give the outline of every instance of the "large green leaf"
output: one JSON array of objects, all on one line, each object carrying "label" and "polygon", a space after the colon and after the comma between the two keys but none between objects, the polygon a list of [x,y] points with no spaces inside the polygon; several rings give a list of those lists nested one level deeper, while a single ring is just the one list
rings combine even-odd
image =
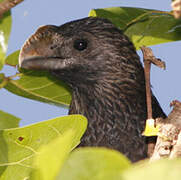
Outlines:
[{"label": "large green leaf", "polygon": [[79,143],[80,139],[84,132],[86,128],[87,124],[86,118],[80,115],[69,115],[71,116],[60,117],[50,120],[42,122],[32,125],[20,128],[8,129],[0,131],[0,180],[14,180],[27,179],[34,167],[32,166],[33,158],[38,154],[38,150],[40,146],[45,145],[49,143],[54,139],[61,136],[66,132],[72,129],[76,133],[71,142],[71,148],[75,147]]},{"label": "large green leaf", "polygon": [[[50,75],[50,73],[42,71],[30,71],[24,70],[23,73],[17,74],[16,78],[9,78],[8,83],[3,87],[6,89],[11,92],[20,96],[40,101],[48,103],[52,103],[58,105],[63,105],[66,107],[70,104],[71,98],[71,91],[69,87],[63,82],[57,79]],[[19,51],[15,51],[15,52],[11,54],[7,57],[5,61],[7,65],[16,66],[18,63]],[[4,81],[3,80],[3,76],[0,76],[0,82]]]},{"label": "large green leaf", "polygon": [[0,110],[0,129],[5,129],[12,128],[20,126],[19,125],[20,118],[18,118],[12,115],[7,113]]},{"label": "large green leaf", "polygon": [[31,180],[55,180],[55,178],[58,174],[59,170],[62,166],[64,162],[72,148],[71,145],[75,132],[73,131],[68,131],[68,132],[64,134],[64,135],[57,138],[53,141],[46,145],[40,147],[40,149],[34,160],[33,164],[35,168],[35,169],[31,174]]},{"label": "large green leaf", "polygon": [[15,80],[12,79],[8,81],[7,85],[5,87],[7,90],[17,95],[36,100],[44,102],[51,103],[58,105],[63,105],[67,106],[70,104],[71,98],[71,92],[67,85],[61,81],[51,76],[49,73],[41,71],[27,71],[22,74],[20,74],[19,79]]},{"label": "large green leaf", "polygon": [[131,168],[125,171],[122,176],[123,180],[163,180],[180,180],[181,178],[181,159],[167,160],[169,159],[163,159],[158,161],[150,163],[151,162],[145,162],[137,164],[136,164]]},{"label": "large green leaf", "polygon": [[64,180],[111,180],[116,180],[121,179],[121,173],[130,166],[130,162],[123,155],[116,151],[107,149],[105,148],[79,148],[73,152],[63,166],[57,179]]},{"label": "large green leaf", "polygon": [[[4,14],[3,17],[0,18],[0,70],[1,70],[4,64],[4,62],[7,50],[8,44],[8,40],[10,35],[11,29],[12,20],[10,12],[8,12]],[[1,3],[4,0],[0,0]]]},{"label": "large green leaf", "polygon": [[181,21],[176,19],[168,12],[163,12],[155,10],[143,9],[139,8],[121,7],[114,7],[112,8],[98,9],[92,10],[90,11],[89,16],[100,17],[106,18],[113,22],[116,26],[123,30],[125,33],[132,41],[137,49],[144,45],[145,46],[153,45],[163,43],[179,40],[181,40]]}]

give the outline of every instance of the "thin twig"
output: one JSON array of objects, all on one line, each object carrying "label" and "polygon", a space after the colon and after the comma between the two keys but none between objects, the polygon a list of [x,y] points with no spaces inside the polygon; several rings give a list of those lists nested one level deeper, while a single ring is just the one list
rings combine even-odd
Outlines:
[{"label": "thin twig", "polygon": [[17,74],[6,77],[3,73],[3,75],[1,75],[1,78],[0,89],[5,87],[11,80],[14,80],[14,78],[20,78],[22,75],[22,73],[15,73]]},{"label": "thin twig", "polygon": [[[147,112],[147,122],[150,121],[154,123],[152,124],[155,124],[152,116],[152,99],[151,90],[150,79],[150,75],[151,63],[155,64],[156,65],[161,68],[165,69],[165,63],[163,62],[159,59],[155,58],[151,49],[143,46],[142,48],[141,46],[142,54],[143,52],[144,64],[145,82],[146,90],[146,94]],[[152,137],[148,138],[148,151],[147,153],[148,157],[152,156],[154,150],[155,144],[155,139],[154,137],[150,138]]]},{"label": "thin twig", "polygon": [[165,69],[165,63],[159,59],[154,56],[152,50],[150,48],[146,47],[142,46],[144,47],[141,47],[142,53],[143,53],[144,63],[145,80],[146,88],[146,94],[147,110],[147,119],[153,119],[152,116],[152,106],[151,93],[150,76],[151,63],[152,63],[161,68]]},{"label": "thin twig", "polygon": [[144,70],[145,76],[146,90],[146,94],[147,110],[147,119],[152,119],[152,105],[151,92],[150,77],[150,73],[151,65],[150,61],[144,59]]},{"label": "thin twig", "polygon": [[6,77],[5,76],[0,84],[0,89],[5,87],[8,83],[9,82],[9,78]]}]

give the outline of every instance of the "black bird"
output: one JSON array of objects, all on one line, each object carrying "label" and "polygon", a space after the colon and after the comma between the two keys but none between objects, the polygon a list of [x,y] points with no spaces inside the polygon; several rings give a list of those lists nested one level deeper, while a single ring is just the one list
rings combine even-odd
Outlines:
[{"label": "black bird", "polygon": [[[147,157],[147,147],[146,138],[141,135],[144,129],[145,121],[147,116],[144,71],[138,55],[133,45],[125,35],[108,20],[100,18],[93,18],[89,17],[67,23],[61,26],[57,26],[49,25],[41,27],[26,41],[20,52],[19,63],[20,67],[27,69],[42,70],[48,70],[55,76],[68,84],[72,90],[72,101],[70,107],[69,114],[81,114],[87,117],[88,121],[88,128],[81,141],[80,146],[102,146],[115,149],[125,154],[133,162],[140,160]],[[153,109],[153,117],[166,117],[155,97],[152,95]]]}]

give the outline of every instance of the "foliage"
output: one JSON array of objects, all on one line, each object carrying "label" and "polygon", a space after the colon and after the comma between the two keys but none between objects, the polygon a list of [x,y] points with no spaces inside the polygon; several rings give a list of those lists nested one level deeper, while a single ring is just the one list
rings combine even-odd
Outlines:
[{"label": "foliage", "polygon": [[[59,179],[64,180],[68,179],[75,180],[80,180],[84,179],[88,180],[90,179],[99,180],[103,179],[105,180],[114,179],[118,179],[124,171],[126,169],[131,165],[129,161],[123,155],[116,151],[103,148],[80,148],[71,153],[69,157],[60,171],[58,178]],[[71,171],[71,173],[67,173]]]},{"label": "foliage", "polygon": [[181,170],[180,172],[181,164],[181,159],[171,159],[173,160],[166,159],[162,159],[151,163],[146,161],[141,162],[134,165],[129,169],[122,174],[122,179],[125,180],[145,180],[145,178],[148,180],[158,179],[159,180],[168,180],[172,179],[175,180],[179,180],[181,176]]},{"label": "foliage", "polygon": [[5,13],[3,18],[1,19],[0,20],[0,71],[3,67],[5,58],[7,49],[8,47],[8,40],[10,35],[11,27],[12,20],[10,12],[6,12],[8,13]]},{"label": "foliage", "polygon": [[0,130],[3,129],[14,128],[19,126],[19,124],[20,118],[18,118],[12,115],[7,113],[0,110]]},{"label": "foliage", "polygon": [[[75,115],[60,117],[25,127],[17,127],[20,119],[0,110],[0,180],[30,179],[35,180],[39,179],[46,180],[61,179],[84,180],[93,179],[97,180],[106,179],[120,180],[145,179],[180,179],[181,175],[180,171],[181,163],[181,159],[169,160],[165,159],[152,163],[145,161],[137,163],[132,165],[123,155],[116,151],[103,148],[79,148],[72,151],[79,143],[80,139],[85,131],[87,124],[86,118],[80,115]],[[133,42],[137,49],[144,45],[146,46],[180,40],[181,36],[180,28],[181,24],[180,20],[174,18],[170,12],[137,8],[119,7],[113,7],[115,8],[95,9],[90,11],[89,16],[109,18],[118,28],[123,30]],[[70,105],[71,97],[71,92],[67,85],[59,81],[46,72],[39,72],[17,69],[17,74],[6,78],[6,74],[0,73],[0,88],[4,88],[17,95],[43,102],[66,106]],[[0,25],[0,71],[4,64],[12,66],[16,69],[18,62],[19,51],[14,52],[9,56],[5,58],[5,54],[7,49],[7,44],[11,28],[11,15],[9,11],[1,18]]]},{"label": "foliage", "polygon": [[142,46],[156,45],[157,44],[169,42],[174,41],[181,40],[181,31],[179,27],[181,24],[180,20],[176,20],[169,12],[165,12],[156,10],[152,10],[139,8],[133,8],[123,7],[125,8],[118,7],[114,7],[112,8],[98,9],[92,10],[90,11],[89,16],[106,18],[113,22],[116,26],[123,30],[126,35],[131,39],[137,49],[138,49]]},{"label": "foliage", "polygon": [[[53,164],[55,164],[51,156],[49,156],[45,157],[45,153],[54,155],[59,156],[63,157],[62,153],[66,154],[79,144],[81,136],[82,136],[86,128],[87,123],[86,118],[80,115],[69,115],[71,116],[60,117],[46,121],[24,127],[0,130],[0,176],[2,180],[7,179],[17,180],[22,179],[29,177],[32,171],[40,164],[46,160],[45,158],[49,158],[51,157],[49,167],[52,162],[52,168],[54,168]],[[53,142],[57,137],[57,143],[55,146]],[[72,132],[67,135],[66,134],[70,131]],[[42,170],[43,167],[39,169]],[[37,173],[38,175],[42,173]],[[35,159],[35,162],[32,160]]]}]

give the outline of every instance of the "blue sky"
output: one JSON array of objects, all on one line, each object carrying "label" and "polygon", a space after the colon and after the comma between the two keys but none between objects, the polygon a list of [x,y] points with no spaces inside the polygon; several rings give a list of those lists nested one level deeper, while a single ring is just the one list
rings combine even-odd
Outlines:
[{"label": "blue sky", "polygon": [[[12,31],[9,42],[8,54],[20,49],[26,39],[41,25],[50,24],[60,25],[66,22],[77,19],[82,18],[87,16],[90,9],[97,8],[101,8],[117,6],[139,7],[143,8],[163,10],[171,10],[170,4],[171,0],[158,1],[158,0],[147,1],[143,0],[116,0],[93,0],[95,1],[87,0],[60,0],[33,0],[29,1],[25,1],[12,10],[13,23],[12,27]],[[181,41],[158,45],[152,47],[155,55],[165,61],[167,66],[166,71],[164,71],[152,66],[151,81],[153,87],[153,91],[160,103],[162,107],[167,114],[170,112],[169,103],[175,99],[181,100],[180,67],[181,67],[180,52]],[[25,125],[67,114],[67,110],[62,108],[19,97],[10,93],[3,89],[4,90],[0,90],[0,97],[1,101],[0,105],[0,109],[6,112],[13,114],[22,119],[21,125]],[[7,75],[14,74],[13,68],[7,67],[3,70]]]}]

